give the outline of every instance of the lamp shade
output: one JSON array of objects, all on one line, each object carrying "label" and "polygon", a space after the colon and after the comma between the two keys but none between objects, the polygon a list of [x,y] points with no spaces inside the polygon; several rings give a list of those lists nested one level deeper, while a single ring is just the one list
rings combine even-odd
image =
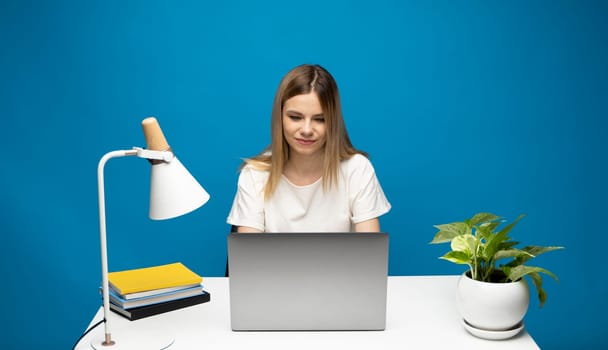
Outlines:
[{"label": "lamp shade", "polygon": [[[175,156],[170,162],[162,162],[152,161],[149,218],[156,220],[169,219],[186,214],[198,208],[207,202],[210,196]],[[150,117],[142,120],[142,126],[148,149],[162,151],[170,151],[170,147],[155,117]]]},{"label": "lamp shade", "polygon": [[205,190],[188,171],[175,156],[169,163],[163,162],[152,165],[151,174],[150,203],[149,215],[150,219],[157,220],[169,219],[186,214],[198,208],[204,204],[209,200],[210,196]]}]

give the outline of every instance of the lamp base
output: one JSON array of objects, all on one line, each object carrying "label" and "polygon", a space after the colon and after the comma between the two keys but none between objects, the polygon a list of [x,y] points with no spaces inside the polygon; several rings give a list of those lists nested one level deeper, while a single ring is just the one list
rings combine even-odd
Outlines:
[{"label": "lamp base", "polygon": [[91,342],[91,347],[96,350],[115,350],[138,349],[168,349],[173,344],[175,339],[172,336],[160,334],[152,332],[147,332],[144,334],[123,334],[113,340],[114,344],[110,345],[104,345],[105,338],[100,337],[94,338]]}]

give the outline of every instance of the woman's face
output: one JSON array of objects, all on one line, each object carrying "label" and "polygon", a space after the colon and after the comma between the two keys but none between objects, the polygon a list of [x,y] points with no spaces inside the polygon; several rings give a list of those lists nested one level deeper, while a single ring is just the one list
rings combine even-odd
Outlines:
[{"label": "woman's face", "polygon": [[319,155],[323,154],[323,150],[326,142],[326,126],[322,108],[316,93],[314,91],[307,94],[296,95],[285,101],[282,114],[283,130],[284,137],[290,148],[290,155],[298,154],[308,156]]}]

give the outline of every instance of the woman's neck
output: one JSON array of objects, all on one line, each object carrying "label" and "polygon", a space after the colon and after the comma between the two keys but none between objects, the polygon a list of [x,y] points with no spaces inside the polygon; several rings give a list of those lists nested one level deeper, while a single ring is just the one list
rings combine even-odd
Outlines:
[{"label": "woman's neck", "polygon": [[294,184],[302,186],[312,184],[321,178],[323,174],[324,158],[324,154],[320,154],[318,155],[305,156],[301,155],[290,155],[289,159],[286,163],[283,172],[287,179]]}]

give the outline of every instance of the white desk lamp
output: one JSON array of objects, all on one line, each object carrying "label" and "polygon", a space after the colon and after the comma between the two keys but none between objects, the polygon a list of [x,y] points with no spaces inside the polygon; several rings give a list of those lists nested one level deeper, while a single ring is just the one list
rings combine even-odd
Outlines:
[{"label": "white desk lamp", "polygon": [[152,163],[151,172],[150,202],[149,217],[154,220],[169,219],[186,214],[200,207],[208,201],[209,195],[174,155],[169,146],[156,119],[152,117],[143,120],[142,125],[148,149],[144,149],[135,147],[131,150],[122,150],[109,152],[100,159],[98,166],[98,190],[101,250],[102,280],[103,306],[105,325],[105,336],[103,340],[93,340],[92,347],[96,349],[106,349],[110,350],[139,348],[152,349],[165,349],[173,343],[173,339],[163,340],[157,344],[158,339],[153,339],[157,332],[151,332],[147,336],[135,338],[131,334],[123,339],[112,340],[111,333],[109,299],[108,269],[104,188],[104,166],[109,159],[118,157],[133,156],[147,159]]}]

